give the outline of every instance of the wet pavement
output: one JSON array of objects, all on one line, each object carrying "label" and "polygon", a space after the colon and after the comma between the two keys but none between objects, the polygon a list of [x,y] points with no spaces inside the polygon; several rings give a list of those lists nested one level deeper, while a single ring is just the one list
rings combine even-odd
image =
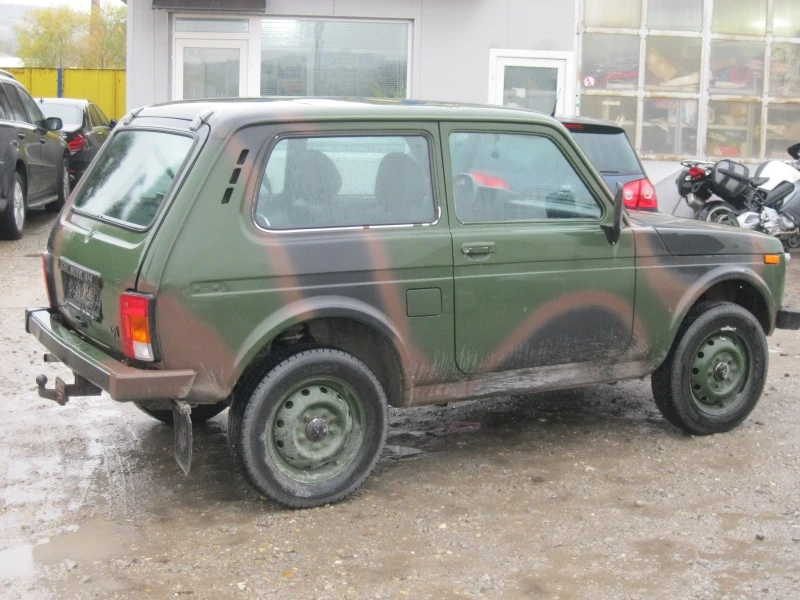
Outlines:
[{"label": "wet pavement", "polygon": [[[765,394],[753,414],[732,433],[702,438],[682,435],[659,416],[646,380],[560,392],[392,412],[389,445],[374,475],[347,502],[302,512],[282,509],[257,496],[236,473],[226,445],[226,412],[196,430],[192,474],[185,478],[171,457],[172,431],[133,407],[106,398],[76,398],[63,408],[37,397],[33,378],[39,373],[68,376],[63,366],[41,364],[41,347],[23,331],[23,308],[44,304],[40,257],[53,216],[34,212],[22,242],[0,242],[0,401],[6,412],[0,422],[0,597],[9,599],[160,598],[579,598],[583,599],[688,598],[798,598],[800,594],[800,389],[795,373],[800,355],[800,333],[780,331],[769,339],[771,365]],[[800,307],[800,254],[792,264],[786,301]]]}]

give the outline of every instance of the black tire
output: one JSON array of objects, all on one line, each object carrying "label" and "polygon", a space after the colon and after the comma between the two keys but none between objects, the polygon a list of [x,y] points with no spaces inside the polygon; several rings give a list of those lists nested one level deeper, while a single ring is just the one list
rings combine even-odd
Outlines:
[{"label": "black tire", "polygon": [[26,200],[26,190],[25,181],[22,175],[17,171],[14,175],[14,183],[4,211],[0,218],[0,238],[14,240],[21,239],[23,235],[25,219],[25,213],[27,205]]},{"label": "black tire", "polygon": [[387,397],[378,379],[363,362],[348,353],[330,348],[316,348],[298,352],[281,361],[269,371],[247,397],[235,398],[229,416],[229,443],[235,461],[250,484],[262,495],[290,508],[308,508],[338,501],[353,493],[369,476],[378,462],[385,443],[388,425]]},{"label": "black tire", "polygon": [[738,305],[726,302],[709,302],[696,306],[686,318],[665,361],[651,376],[651,385],[656,404],[666,420],[689,434],[705,435],[729,431],[741,423],[756,406],[764,387],[768,363],[768,350],[764,331],[752,313]]},{"label": "black tire", "polygon": [[[203,404],[192,407],[190,416],[192,424],[201,424],[218,415],[227,408],[227,403],[221,402],[216,404]],[[171,426],[174,424],[172,410],[153,410],[146,407],[137,402],[134,402],[137,408],[157,420]]]},{"label": "black tire", "polygon": [[698,212],[695,218],[699,220],[736,227],[740,226],[736,218],[737,212],[734,206],[726,202],[715,202],[707,206]]},{"label": "black tire", "polygon": [[55,202],[48,203],[45,207],[48,212],[55,213],[60,212],[69,196],[70,187],[69,176],[69,158],[65,156],[62,159],[62,163],[60,169],[58,181],[58,198]]}]

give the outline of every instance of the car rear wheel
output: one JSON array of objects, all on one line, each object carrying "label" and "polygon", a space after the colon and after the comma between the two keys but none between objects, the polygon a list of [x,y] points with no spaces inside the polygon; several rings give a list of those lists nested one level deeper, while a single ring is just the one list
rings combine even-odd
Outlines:
[{"label": "car rear wheel", "polygon": [[[227,408],[227,403],[222,402],[215,404],[204,404],[195,406],[191,410],[190,418],[193,424],[202,424],[219,414]],[[137,402],[134,402],[137,408],[155,419],[160,421],[170,426],[174,424],[172,410],[154,410]]]},{"label": "car rear wheel", "polygon": [[652,390],[658,407],[667,420],[688,433],[702,435],[724,432],[734,428],[744,420],[757,404],[765,383],[768,360],[768,351],[764,332],[756,318],[747,310],[738,305],[726,302],[702,303],[687,316],[665,361],[653,374],[651,380]]},{"label": "car rear wheel", "polygon": [[19,172],[15,172],[12,193],[8,199],[4,213],[0,217],[0,236],[6,239],[17,240],[23,236],[24,227],[26,215],[25,183],[22,176]]},{"label": "car rear wheel", "polygon": [[234,458],[247,480],[263,495],[283,505],[294,508],[314,507],[337,501],[354,492],[369,476],[377,463],[385,443],[388,423],[386,395],[378,379],[363,362],[348,353],[330,348],[317,348],[299,352],[280,362],[266,374],[248,397],[234,400],[229,417],[229,441]]},{"label": "car rear wheel", "polygon": [[68,157],[63,157],[59,174],[58,189],[58,198],[57,200],[46,205],[46,210],[55,213],[60,211],[69,196],[70,189],[69,176],[69,161]]}]

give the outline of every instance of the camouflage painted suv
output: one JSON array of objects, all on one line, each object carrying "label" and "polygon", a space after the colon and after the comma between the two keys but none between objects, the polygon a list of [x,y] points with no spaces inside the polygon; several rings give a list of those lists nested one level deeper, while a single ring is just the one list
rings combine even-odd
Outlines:
[{"label": "camouflage painted suv", "polygon": [[186,471],[191,462],[191,423],[207,420],[230,406],[228,436],[232,453],[245,476],[258,491],[290,507],[308,507],[338,500],[353,492],[369,475],[381,454],[387,431],[387,406],[405,407],[495,395],[564,388],[652,375],[653,395],[666,419],[689,433],[709,434],[732,429],[751,412],[764,387],[768,356],[765,337],[776,327],[799,328],[800,313],[781,308],[787,262],[779,241],[756,233],[653,214],[626,215],[620,189],[615,199],[563,125],[538,113],[500,108],[395,102],[296,99],[167,104],[134,111],[118,127],[72,195],[52,233],[44,260],[50,307],[26,311],[26,328],[48,349],[47,361],[62,361],[75,372],[75,384],[37,378],[40,394],[64,404],[71,396],[107,393],[116,401],[132,401],[151,416],[176,426],[176,457]]}]

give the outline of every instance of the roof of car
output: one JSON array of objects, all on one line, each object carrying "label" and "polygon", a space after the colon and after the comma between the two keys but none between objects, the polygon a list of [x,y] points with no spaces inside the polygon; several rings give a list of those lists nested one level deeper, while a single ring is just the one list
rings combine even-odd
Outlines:
[{"label": "roof of car", "polygon": [[37,102],[46,102],[56,104],[70,105],[74,106],[85,107],[90,102],[86,99],[60,98],[36,97]]},{"label": "roof of car", "polygon": [[281,121],[342,119],[353,120],[470,120],[508,121],[551,124],[555,122],[550,116],[531,110],[498,106],[386,99],[346,98],[315,98],[310,97],[288,98],[238,98],[197,101],[182,101],[150,106],[133,111],[134,117],[155,117],[192,120],[199,116],[213,127],[226,126],[236,127],[244,121]]}]

